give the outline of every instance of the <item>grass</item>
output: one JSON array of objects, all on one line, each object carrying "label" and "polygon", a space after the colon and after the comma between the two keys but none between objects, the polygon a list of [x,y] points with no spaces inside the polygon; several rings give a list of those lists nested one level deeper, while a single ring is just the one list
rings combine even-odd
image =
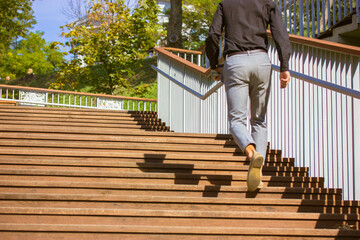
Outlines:
[{"label": "grass", "polygon": [[49,73],[40,75],[33,74],[35,75],[27,75],[21,78],[11,80],[7,82],[3,81],[2,80],[2,84],[13,85],[30,87],[43,88],[49,88],[50,84],[56,81],[56,72],[51,72],[53,73]]},{"label": "grass", "polygon": [[142,67],[136,68],[132,70],[136,73],[128,79],[130,84],[130,88],[126,89],[115,89],[115,95],[127,96],[144,98],[157,99],[157,75],[156,71],[151,68],[151,65],[156,65],[157,60],[156,56],[152,58],[148,58],[140,60]]}]

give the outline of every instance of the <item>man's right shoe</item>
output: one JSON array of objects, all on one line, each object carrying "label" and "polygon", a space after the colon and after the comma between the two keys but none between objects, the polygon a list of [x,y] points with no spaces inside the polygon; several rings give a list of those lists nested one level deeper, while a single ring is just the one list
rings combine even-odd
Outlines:
[{"label": "man's right shoe", "polygon": [[263,165],[264,159],[264,157],[260,154],[257,152],[255,152],[251,160],[250,161],[250,166],[248,172],[247,179],[247,183],[248,191],[252,192],[256,190],[260,187],[260,188],[263,186],[260,186],[261,180],[261,170]]}]

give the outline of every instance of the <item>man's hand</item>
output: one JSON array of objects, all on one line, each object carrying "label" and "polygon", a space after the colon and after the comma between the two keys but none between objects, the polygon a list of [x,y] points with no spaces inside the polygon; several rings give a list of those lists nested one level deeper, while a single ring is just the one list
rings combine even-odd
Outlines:
[{"label": "man's hand", "polygon": [[220,68],[214,69],[213,69],[211,73],[212,79],[216,81],[220,81],[221,79],[221,77],[223,69],[221,66]]},{"label": "man's hand", "polygon": [[284,88],[286,88],[290,81],[290,72],[288,71],[283,71],[285,72],[281,72],[280,75],[280,80],[282,90]]}]

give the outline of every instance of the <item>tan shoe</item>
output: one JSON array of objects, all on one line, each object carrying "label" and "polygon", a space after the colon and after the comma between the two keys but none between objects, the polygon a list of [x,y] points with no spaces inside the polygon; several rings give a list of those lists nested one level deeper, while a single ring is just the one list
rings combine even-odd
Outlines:
[{"label": "tan shoe", "polygon": [[257,152],[255,152],[251,160],[249,170],[248,169],[247,183],[248,191],[252,192],[259,188],[260,187],[261,179],[261,170],[263,165],[264,159],[264,158],[262,155]]}]

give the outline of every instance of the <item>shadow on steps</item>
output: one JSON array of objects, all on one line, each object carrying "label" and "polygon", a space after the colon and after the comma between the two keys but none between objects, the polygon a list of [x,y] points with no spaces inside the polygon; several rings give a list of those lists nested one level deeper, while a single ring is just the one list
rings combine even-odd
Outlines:
[{"label": "shadow on steps", "polygon": [[137,163],[141,171],[146,172],[159,172],[158,168],[149,167],[152,163],[161,164],[161,169],[166,169],[168,173],[174,173],[175,179],[175,184],[184,185],[199,185],[199,180],[205,179],[213,185],[205,185],[203,193],[203,197],[218,197],[220,190],[222,185],[226,186],[230,186],[233,179],[232,175],[227,175],[197,174],[193,174],[194,166],[193,164],[163,164],[166,154],[144,154],[144,163]]}]

